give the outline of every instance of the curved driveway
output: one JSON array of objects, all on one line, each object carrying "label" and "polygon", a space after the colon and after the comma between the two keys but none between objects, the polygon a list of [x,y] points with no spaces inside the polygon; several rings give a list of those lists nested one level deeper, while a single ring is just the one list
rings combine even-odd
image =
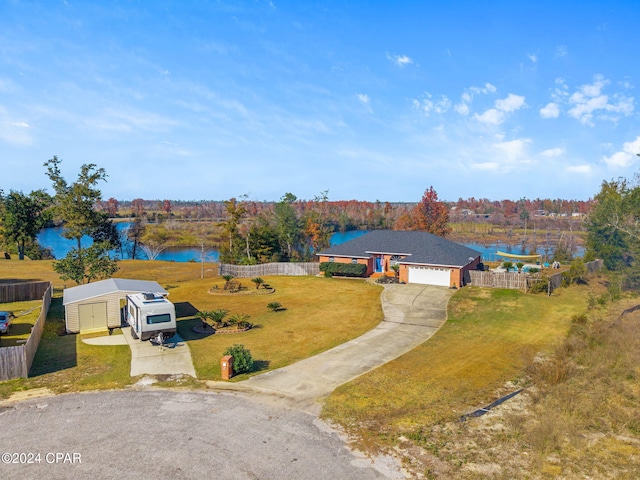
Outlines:
[{"label": "curved driveway", "polygon": [[313,413],[318,413],[320,406],[319,400],[327,396],[337,387],[406,353],[430,338],[446,322],[446,309],[448,301],[454,291],[444,287],[410,284],[403,285],[394,284],[386,286],[381,295],[384,319],[376,328],[359,337],[320,354],[285,367],[252,377],[245,381],[236,383],[216,382],[206,382],[210,388],[221,390],[248,391],[258,391],[275,394]]}]

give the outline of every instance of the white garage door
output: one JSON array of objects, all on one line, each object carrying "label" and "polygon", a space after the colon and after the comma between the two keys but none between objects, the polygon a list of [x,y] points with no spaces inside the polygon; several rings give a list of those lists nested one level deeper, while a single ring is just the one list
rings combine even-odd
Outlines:
[{"label": "white garage door", "polygon": [[450,286],[450,269],[440,268],[418,267],[409,267],[408,272],[408,282],[411,283],[445,286]]}]

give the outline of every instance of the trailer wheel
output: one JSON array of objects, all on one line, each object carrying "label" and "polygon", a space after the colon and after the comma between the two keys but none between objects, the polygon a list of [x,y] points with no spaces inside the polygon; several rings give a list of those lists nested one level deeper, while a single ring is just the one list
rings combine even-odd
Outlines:
[{"label": "trailer wheel", "polygon": [[131,335],[133,338],[133,339],[137,340],[138,338],[138,336],[135,331],[133,327],[131,327]]}]

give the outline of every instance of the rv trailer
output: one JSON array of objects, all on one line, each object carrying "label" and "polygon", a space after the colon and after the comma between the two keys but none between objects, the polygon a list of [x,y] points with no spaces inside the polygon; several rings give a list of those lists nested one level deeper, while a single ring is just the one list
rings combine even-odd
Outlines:
[{"label": "rv trailer", "polygon": [[162,295],[153,293],[137,293],[126,296],[126,314],[127,322],[131,327],[131,334],[134,339],[138,338],[143,341],[153,338],[157,338],[161,333],[164,339],[172,337],[176,332],[176,324],[175,305]]}]

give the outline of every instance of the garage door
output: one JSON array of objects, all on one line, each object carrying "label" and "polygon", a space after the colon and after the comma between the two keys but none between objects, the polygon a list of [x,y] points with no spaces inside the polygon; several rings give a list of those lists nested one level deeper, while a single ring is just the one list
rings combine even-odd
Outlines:
[{"label": "garage door", "polygon": [[408,267],[408,282],[411,283],[445,286],[450,286],[450,269],[441,268],[419,267]]},{"label": "garage door", "polygon": [[107,302],[101,302],[99,303],[85,304],[79,305],[79,319],[80,331],[84,332],[85,331],[99,329],[107,329]]}]

